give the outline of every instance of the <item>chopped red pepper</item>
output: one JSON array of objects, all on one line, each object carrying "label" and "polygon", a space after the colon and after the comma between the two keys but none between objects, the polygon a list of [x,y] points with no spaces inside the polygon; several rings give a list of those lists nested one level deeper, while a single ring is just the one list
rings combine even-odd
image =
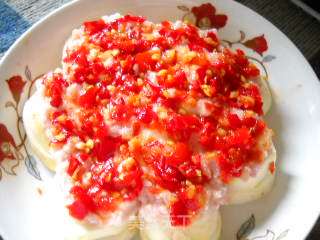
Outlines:
[{"label": "chopped red pepper", "polygon": [[[262,98],[258,85],[252,80],[260,75],[259,69],[250,62],[242,50],[221,49],[218,37],[214,31],[201,32],[194,26],[186,24],[173,24],[167,21],[157,25],[146,21],[143,17],[128,15],[109,22],[102,20],[85,22],[79,32],[77,44],[67,44],[64,60],[64,74],[60,73],[49,74],[44,77],[45,94],[54,110],[50,112],[51,131],[60,147],[67,143],[71,143],[71,152],[68,158],[67,172],[73,179],[74,185],[70,192],[74,198],[74,202],[68,206],[70,215],[82,221],[89,213],[100,214],[116,210],[122,202],[135,200],[141,192],[146,180],[151,181],[156,192],[169,191],[177,197],[170,205],[171,222],[173,226],[186,226],[192,222],[192,216],[197,213],[204,203],[205,195],[204,186],[212,180],[210,174],[204,170],[207,152],[214,153],[216,164],[219,168],[220,180],[227,184],[234,178],[241,176],[243,168],[252,162],[261,162],[264,149],[258,144],[267,129],[265,122],[260,118],[262,114]],[[225,23],[225,16],[215,15],[215,22]],[[272,174],[275,170],[275,163],[271,163],[268,168]],[[145,129],[150,130],[150,138],[146,137]],[[157,134],[163,138],[157,139]]]}]

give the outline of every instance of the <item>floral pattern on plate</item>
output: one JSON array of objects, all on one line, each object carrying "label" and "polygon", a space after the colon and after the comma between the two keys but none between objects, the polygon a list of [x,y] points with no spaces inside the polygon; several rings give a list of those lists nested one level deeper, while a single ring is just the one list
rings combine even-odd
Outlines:
[{"label": "floral pattern on plate", "polygon": [[37,167],[37,163],[33,156],[29,152],[26,146],[27,135],[24,131],[21,113],[24,101],[20,101],[24,93],[28,94],[27,95],[27,99],[31,96],[31,92],[34,82],[41,76],[32,79],[30,70],[26,65],[25,72],[26,81],[19,75],[15,75],[6,80],[6,82],[11,93],[13,100],[9,100],[5,103],[5,107],[14,111],[16,116],[16,130],[18,134],[18,140],[15,140],[12,133],[8,129],[6,125],[0,122],[0,181],[4,172],[9,175],[16,175],[16,169],[23,160],[28,171],[32,176],[41,181],[41,176],[39,171]]}]

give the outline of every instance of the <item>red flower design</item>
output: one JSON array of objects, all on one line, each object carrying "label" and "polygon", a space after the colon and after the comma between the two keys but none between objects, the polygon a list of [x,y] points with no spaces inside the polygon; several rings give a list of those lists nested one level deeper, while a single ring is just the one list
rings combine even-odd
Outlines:
[{"label": "red flower design", "polygon": [[268,45],[266,40],[264,36],[265,35],[261,35],[261,36],[256,37],[246,41],[243,44],[247,47],[255,51],[259,54],[262,55],[267,49],[268,51]]},{"label": "red flower design", "polygon": [[221,28],[225,26],[227,22],[227,16],[222,14],[216,14],[216,10],[214,6],[210,3],[206,3],[196,7],[191,8],[191,12],[195,15],[196,19],[196,25],[201,28],[217,28],[217,29]]},{"label": "red flower design", "polygon": [[22,91],[26,83],[27,82],[23,81],[22,77],[18,75],[14,76],[13,75],[10,79],[6,80],[7,83],[14,99],[16,103],[19,103]]},{"label": "red flower design", "polygon": [[0,162],[5,159],[15,159],[15,158],[10,148],[10,145],[14,147],[16,147],[16,143],[15,143],[14,139],[7,129],[7,128],[4,124],[0,123]]}]

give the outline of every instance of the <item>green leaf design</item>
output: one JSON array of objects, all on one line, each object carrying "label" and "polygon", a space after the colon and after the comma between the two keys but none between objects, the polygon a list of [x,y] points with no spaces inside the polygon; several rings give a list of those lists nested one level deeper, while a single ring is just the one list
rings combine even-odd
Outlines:
[{"label": "green leaf design", "polygon": [[32,155],[27,155],[26,159],[25,160],[25,164],[27,168],[27,171],[34,177],[39,180],[42,180],[40,173],[40,172],[37,167],[37,163],[35,159]]},{"label": "green leaf design", "polygon": [[289,229],[288,229],[284,231],[276,238],[276,240],[280,240],[283,239],[288,235]]},{"label": "green leaf design", "polygon": [[8,108],[10,107],[15,108],[16,107],[14,103],[10,101],[8,101],[5,103],[5,107]]},{"label": "green leaf design", "polygon": [[246,36],[245,32],[241,30],[240,31],[240,37],[239,42],[241,42],[245,40]]},{"label": "green leaf design", "polygon": [[252,231],[254,230],[255,226],[255,216],[252,214],[248,220],[243,223],[238,231],[236,236],[237,238],[237,240],[245,240],[247,236],[249,236]]},{"label": "green leaf design", "polygon": [[186,12],[189,12],[190,10],[187,6],[183,5],[181,5],[177,6],[178,9]]},{"label": "green leaf design", "polygon": [[263,56],[262,62],[270,62],[276,58],[276,57],[272,55],[268,55],[264,57]]},{"label": "green leaf design", "polygon": [[32,81],[32,77],[31,72],[28,66],[26,66],[25,69],[25,75],[27,79],[27,80]]}]

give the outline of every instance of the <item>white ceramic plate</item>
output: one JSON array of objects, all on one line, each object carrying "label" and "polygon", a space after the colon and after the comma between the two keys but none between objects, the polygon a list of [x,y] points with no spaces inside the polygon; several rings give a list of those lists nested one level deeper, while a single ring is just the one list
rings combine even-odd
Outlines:
[{"label": "white ceramic plate", "polygon": [[[273,94],[273,106],[267,117],[268,124],[275,130],[275,141],[278,154],[278,163],[276,184],[272,192],[263,199],[244,205],[228,207],[223,207],[223,240],[240,239],[254,239],[273,240],[288,239],[292,240],[305,238],[319,215],[320,209],[320,194],[318,190],[320,162],[320,85],[314,73],[305,59],[293,44],[278,30],[274,26],[257,14],[236,2],[221,0],[211,2],[217,9],[216,14],[225,14],[229,17],[226,26],[219,29],[220,36],[231,43],[233,48],[242,48],[261,68],[264,74],[268,74],[269,81]],[[209,18],[214,19],[214,13],[208,4],[199,8],[207,12],[208,19],[198,19],[192,12],[192,7],[201,5],[201,1],[183,1],[163,0],[159,1],[127,0],[80,0],[62,7],[34,26],[15,43],[3,58],[0,67],[0,179],[0,233],[5,240],[18,240],[59,239],[59,219],[55,219],[45,205],[46,183],[52,177],[52,173],[47,170],[31,155],[20,118],[23,105],[28,97],[34,78],[60,65],[62,45],[72,30],[86,20],[117,12],[143,15],[154,21],[183,19],[197,20],[198,24],[210,24]],[[263,40],[267,40],[268,49]]]}]

